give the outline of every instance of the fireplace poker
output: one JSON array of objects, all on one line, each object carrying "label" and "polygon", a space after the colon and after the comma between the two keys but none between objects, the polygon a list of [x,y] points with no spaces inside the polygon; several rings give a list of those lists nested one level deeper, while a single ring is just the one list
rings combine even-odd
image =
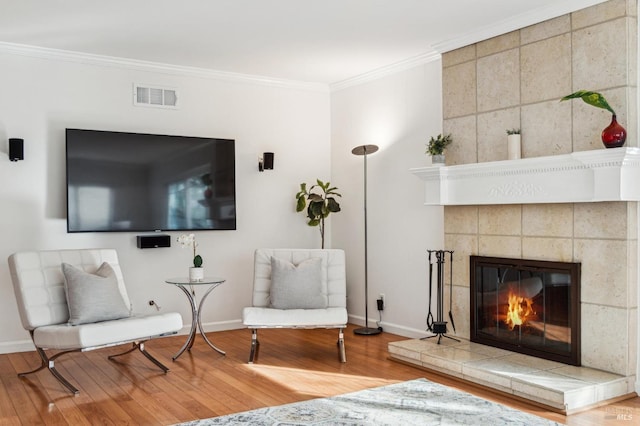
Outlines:
[{"label": "fireplace poker", "polygon": [[[440,250],[428,250],[429,258],[429,306],[427,318],[427,324],[428,330],[434,335],[421,338],[421,340],[437,337],[437,344],[440,344],[443,336],[454,341],[459,342],[459,340],[447,335],[447,323],[444,319],[444,292],[446,268],[446,252],[450,253],[450,263],[452,259],[452,251]],[[435,321],[432,312],[431,306],[433,287],[433,268],[432,253],[435,253],[437,263],[436,298],[437,296],[436,307],[436,316]],[[450,308],[449,315],[452,320],[452,302],[450,299]]]},{"label": "fireplace poker", "polygon": [[429,292],[428,305],[427,326],[428,331],[433,332],[433,326],[434,320],[433,315],[431,310],[432,294],[432,281],[433,271],[432,254],[432,250],[428,250],[429,268]]},{"label": "fireplace poker", "polygon": [[454,333],[456,333],[456,330],[454,321],[452,313],[452,309],[453,289],[453,282],[452,278],[453,276],[452,272],[453,264],[453,251],[449,251],[450,257],[450,303],[449,316]]}]

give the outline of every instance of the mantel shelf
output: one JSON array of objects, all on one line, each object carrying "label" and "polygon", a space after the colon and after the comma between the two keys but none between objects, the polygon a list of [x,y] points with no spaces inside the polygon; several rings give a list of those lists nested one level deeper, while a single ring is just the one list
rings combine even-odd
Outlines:
[{"label": "mantel shelf", "polygon": [[425,205],[477,205],[590,202],[615,201],[640,201],[640,148],[623,147],[617,148],[577,152],[561,155],[440,167],[436,166],[409,169],[414,174],[425,182]]}]

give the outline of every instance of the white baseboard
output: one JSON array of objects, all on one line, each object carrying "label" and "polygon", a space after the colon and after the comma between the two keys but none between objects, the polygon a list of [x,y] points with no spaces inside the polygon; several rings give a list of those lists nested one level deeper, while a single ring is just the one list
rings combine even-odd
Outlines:
[{"label": "white baseboard", "polygon": [[[422,330],[382,321],[380,324],[384,331],[404,337],[411,338],[421,338],[432,334]],[[0,343],[0,354],[35,351],[35,349],[31,340],[16,341]],[[232,330],[245,328],[240,319],[226,321],[212,322],[202,324],[206,332],[211,332]],[[349,323],[364,326],[365,321],[363,317],[349,315]],[[180,335],[187,335],[190,330],[191,324],[187,324],[177,333]],[[370,319],[368,324],[373,327],[378,327],[377,321]],[[640,389],[640,382],[636,382],[636,390]]]},{"label": "white baseboard", "polygon": [[[203,323],[202,325],[206,333],[212,332],[232,330],[246,328],[242,323],[242,319],[237,319],[233,320],[223,321]],[[191,324],[184,324],[182,329],[177,333],[180,335],[185,335],[189,334],[191,328]]]},{"label": "white baseboard", "polygon": [[16,353],[21,352],[26,352],[35,351],[35,348],[31,340],[20,340],[18,341],[14,341],[4,342],[0,343],[0,354]]},{"label": "white baseboard", "polygon": [[[409,338],[421,338],[433,334],[423,330],[417,329],[383,321],[379,323],[379,324],[383,329],[383,331]],[[365,322],[364,317],[360,316],[349,315],[349,323],[364,326]],[[370,327],[378,327],[378,320],[369,319],[368,323]]]}]

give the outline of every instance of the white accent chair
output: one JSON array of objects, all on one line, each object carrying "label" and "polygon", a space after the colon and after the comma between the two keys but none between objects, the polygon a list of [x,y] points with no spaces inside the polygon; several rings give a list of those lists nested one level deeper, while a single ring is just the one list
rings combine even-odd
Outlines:
[{"label": "white accent chair", "polygon": [[[123,344],[132,343],[132,347],[121,353],[109,356],[109,359],[129,353],[137,349],[165,373],[170,370],[146,351],[144,344],[150,339],[177,333],[182,327],[182,316],[177,312],[136,315],[119,319],[76,325],[68,325],[69,313],[61,264],[66,263],[92,274],[105,262],[109,263],[116,276],[119,290],[126,304],[130,307],[130,302],[119,265],[116,251],[112,249],[84,249],[82,250],[67,250],[37,251],[14,253],[8,259],[9,266],[22,325],[29,332],[36,350],[41,360],[41,365],[33,370],[18,374],[21,377],[47,368],[60,383],[75,395],[79,392],[55,367],[55,360],[65,354],[72,352],[81,352]],[[52,355],[47,355],[48,350],[57,351]]]},{"label": "white accent chair", "polygon": [[[343,250],[335,249],[257,249],[254,256],[253,306],[243,308],[243,324],[252,330],[252,337],[249,363],[253,363],[258,354],[259,344],[257,333],[258,329],[273,328],[300,328],[304,329],[323,328],[339,328],[338,339],[339,358],[341,362],[346,362],[346,355],[344,341],[344,330],[347,324],[345,255]],[[316,258],[322,259],[320,268],[321,274],[321,285],[327,301],[326,308],[296,309],[279,309],[271,307],[272,269],[272,258],[280,259],[297,265],[309,259]]]}]

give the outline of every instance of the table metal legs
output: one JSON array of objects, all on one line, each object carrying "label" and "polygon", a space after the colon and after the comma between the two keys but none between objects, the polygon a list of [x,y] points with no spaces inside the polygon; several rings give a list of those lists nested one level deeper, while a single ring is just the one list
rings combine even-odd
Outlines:
[{"label": "table metal legs", "polygon": [[196,330],[197,328],[199,330],[201,335],[207,344],[213,349],[222,355],[226,355],[226,353],[217,347],[209,340],[204,331],[201,320],[201,315],[202,307],[207,297],[215,287],[219,286],[219,282],[215,284],[211,285],[202,298],[198,307],[194,294],[186,286],[182,285],[178,286],[186,295],[191,305],[192,311],[192,323],[188,338],[177,354],[172,357],[174,361],[183,354],[185,350],[191,350],[195,340]]},{"label": "table metal legs", "polygon": [[226,353],[220,349],[215,346],[208,338],[205,333],[202,326],[200,313],[205,300],[212,290],[220,284],[214,284],[209,288],[203,296],[200,302],[200,309],[198,310],[197,321],[198,327],[203,338],[210,347],[222,355],[226,355]]}]

